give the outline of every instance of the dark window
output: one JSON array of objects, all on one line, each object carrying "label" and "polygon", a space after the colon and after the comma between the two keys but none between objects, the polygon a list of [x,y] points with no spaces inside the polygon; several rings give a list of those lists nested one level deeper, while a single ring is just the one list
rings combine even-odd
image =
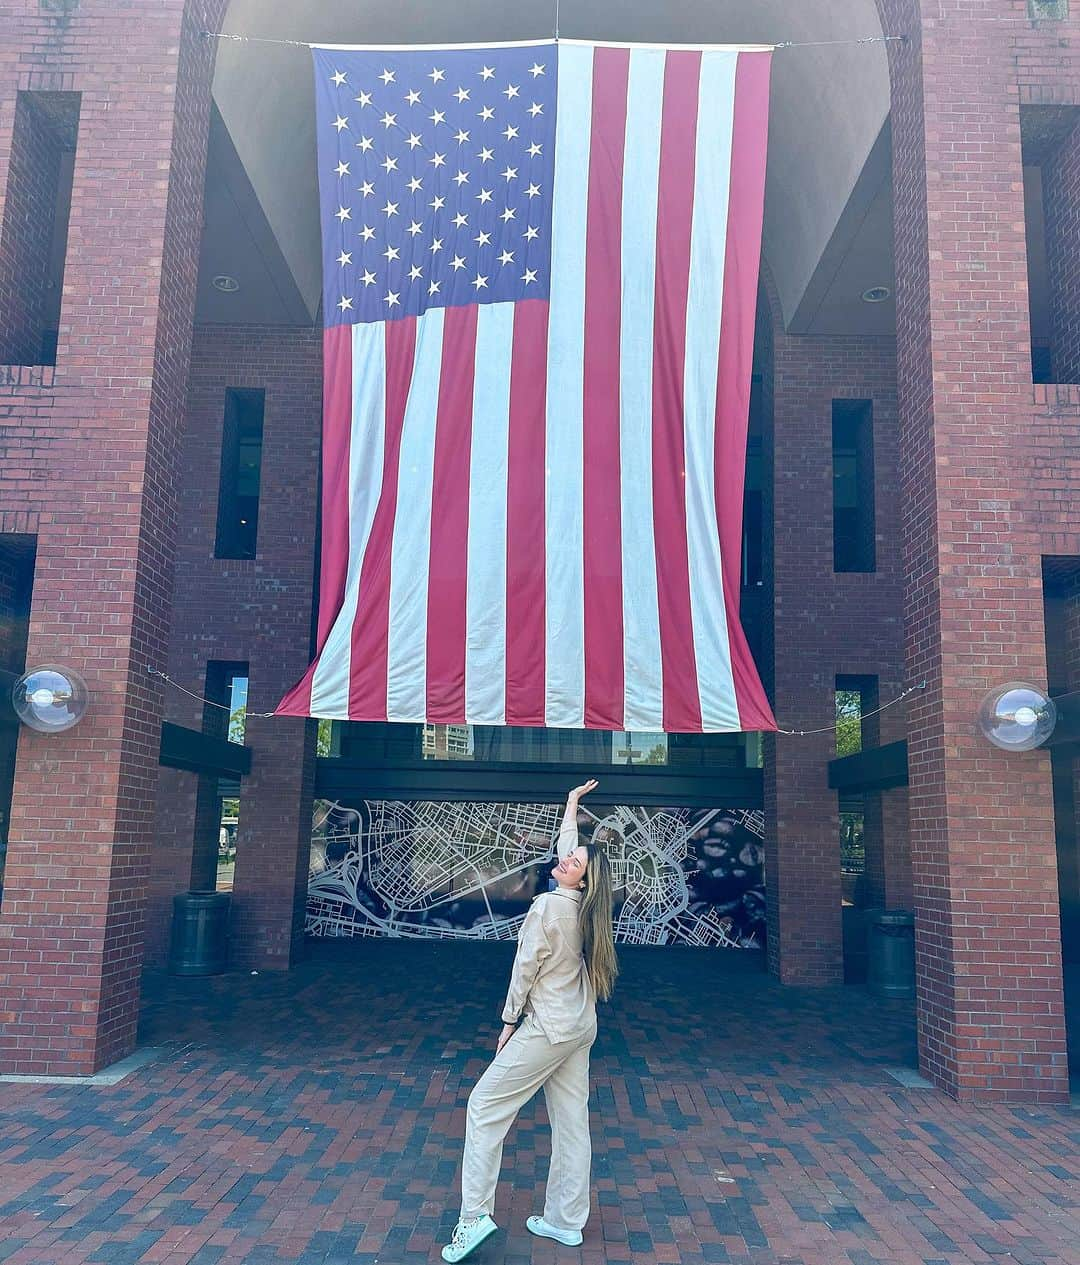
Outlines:
[{"label": "dark window", "polygon": [[[230,890],[233,884],[240,805],[241,786],[237,781],[203,774],[200,778],[197,798],[191,884],[194,890]],[[203,732],[242,745],[245,739],[248,684],[248,667],[247,663],[211,660],[207,664]]]},{"label": "dark window", "polygon": [[[36,551],[36,536],[4,533],[0,538],[0,667],[4,674],[20,675],[24,672]],[[14,710],[8,701],[0,710],[0,894],[2,892],[19,728]],[[3,688],[10,690],[10,681]]]},{"label": "dark window", "polygon": [[762,425],[763,396],[761,375],[756,374],[752,377],[744,489],[742,560],[742,587],[754,587],[762,584],[763,570],[763,503],[762,480],[763,474]]},{"label": "dark window", "polygon": [[834,572],[871,572],[875,570],[875,531],[872,402],[864,400],[834,400],[832,421],[833,479]]},{"label": "dark window", "polygon": [[219,558],[253,559],[256,555],[265,394],[262,390],[230,389],[226,395],[224,418],[215,556]]},{"label": "dark window", "polygon": [[55,364],[56,350],[80,108],[80,94],[57,92],[18,92],[9,163],[3,222],[0,232],[0,364]]}]

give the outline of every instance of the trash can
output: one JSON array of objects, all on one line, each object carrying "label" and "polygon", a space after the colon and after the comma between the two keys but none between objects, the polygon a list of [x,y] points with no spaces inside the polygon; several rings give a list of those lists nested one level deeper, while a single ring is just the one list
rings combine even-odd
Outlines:
[{"label": "trash can", "polygon": [[226,892],[195,891],[177,894],[173,899],[173,915],[169,961],[170,973],[182,976],[203,976],[221,973],[226,970],[228,951],[228,925],[230,894]]},{"label": "trash can", "polygon": [[904,910],[876,910],[868,913],[868,961],[867,980],[870,991],[878,996],[900,998],[914,997],[915,987],[914,915]]}]

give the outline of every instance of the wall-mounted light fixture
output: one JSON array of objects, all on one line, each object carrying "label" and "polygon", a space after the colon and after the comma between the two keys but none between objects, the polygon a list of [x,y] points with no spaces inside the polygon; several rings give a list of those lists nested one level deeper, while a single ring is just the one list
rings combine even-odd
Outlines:
[{"label": "wall-mounted light fixture", "polygon": [[54,665],[43,665],[24,672],[14,683],[11,693],[12,703],[20,721],[36,731],[44,733],[59,733],[71,728],[84,717],[89,701],[89,691],[83,678],[72,669]]},{"label": "wall-mounted light fixture", "polygon": [[1045,690],[1025,682],[1009,682],[990,691],[984,698],[978,711],[977,724],[982,735],[991,743],[1001,749],[1009,751],[1027,751],[1042,745],[1051,735],[1057,722],[1057,707]]}]

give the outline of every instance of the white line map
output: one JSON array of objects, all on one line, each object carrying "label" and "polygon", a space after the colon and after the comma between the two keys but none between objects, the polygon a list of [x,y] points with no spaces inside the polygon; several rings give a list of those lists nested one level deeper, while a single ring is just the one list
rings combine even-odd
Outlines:
[{"label": "white line map", "polygon": [[[505,803],[365,801],[363,812],[324,802],[317,806],[312,842],[306,928],[311,935],[514,940],[536,888],[535,867],[552,860],[562,809],[556,806]],[[617,902],[616,941],[628,944],[752,947],[755,939],[737,935],[730,919],[691,895],[686,873],[691,844],[723,810],[657,809],[617,806],[600,815],[584,810],[593,825],[593,839],[604,846],[612,867]],[[725,814],[761,840],[764,823],[761,811],[741,810]],[[460,925],[461,902],[475,904],[478,911],[470,925]],[[500,912],[496,905],[520,904],[520,912]]]}]

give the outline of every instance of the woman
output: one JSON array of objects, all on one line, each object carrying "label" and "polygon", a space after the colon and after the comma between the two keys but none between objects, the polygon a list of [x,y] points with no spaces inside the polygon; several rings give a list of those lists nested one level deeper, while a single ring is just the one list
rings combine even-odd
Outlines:
[{"label": "woman", "polygon": [[589,1212],[591,1149],[588,1114],[588,1054],[596,1035],[596,1000],[609,998],[618,972],[612,929],[613,892],[610,867],[604,851],[592,843],[578,844],[577,817],[580,798],[598,786],[592,779],[569,793],[558,839],[558,863],[551,872],[556,888],[536,898],[522,926],[495,1057],[469,1097],[463,1162],[461,1213],[450,1244],[441,1251],[445,1262],[460,1262],[498,1228],[492,1216],[505,1136],[522,1106],[543,1086],[552,1133],[552,1152],[544,1214],[527,1219],[530,1232],[569,1245],[579,1245]]}]

